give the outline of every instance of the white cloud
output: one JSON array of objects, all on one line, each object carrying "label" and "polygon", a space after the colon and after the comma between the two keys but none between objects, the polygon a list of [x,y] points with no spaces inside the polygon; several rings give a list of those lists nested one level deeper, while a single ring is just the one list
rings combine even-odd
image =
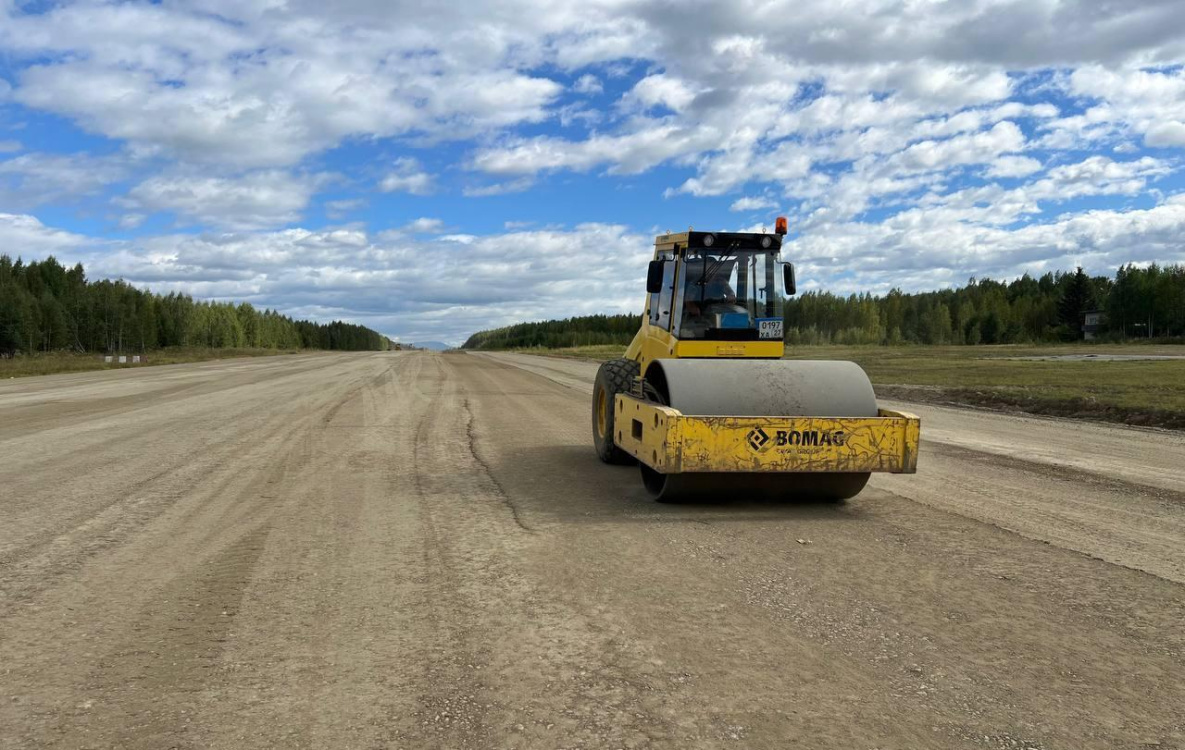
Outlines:
[{"label": "white cloud", "polygon": [[121,202],[126,207],[149,213],[166,211],[174,213],[184,222],[198,222],[210,226],[240,230],[269,228],[299,221],[317,187],[326,178],[314,175],[296,175],[280,170],[265,170],[234,177],[219,177],[190,174],[166,174],[150,178],[135,186]]},{"label": "white cloud", "polygon": [[[200,296],[242,300],[324,320],[346,317],[411,340],[438,339],[458,343],[475,330],[524,320],[642,309],[644,269],[651,240],[615,225],[587,224],[568,230],[517,231],[493,235],[450,235],[417,240],[402,232],[372,236],[358,229],[315,231],[293,229],[267,233],[238,233],[166,236],[122,244],[119,251],[106,254],[87,269],[94,275],[119,276],[162,292],[180,289]],[[448,270],[463,264],[466,273],[459,275]]]},{"label": "white cloud", "polygon": [[417,159],[406,157],[395,160],[390,172],[380,182],[380,189],[384,192],[406,192],[415,195],[427,195],[433,191],[433,175],[423,171]]},{"label": "white cloud", "polygon": [[326,201],[325,206],[325,211],[327,216],[332,219],[337,220],[341,219],[355,211],[365,208],[368,204],[365,199],[356,198],[354,199],[345,199]]},{"label": "white cloud", "polygon": [[949,105],[961,106],[999,101],[1009,97],[1012,87],[1006,72],[997,69],[971,68],[964,66],[936,66],[923,64],[913,66],[900,76],[889,76],[889,82],[900,84],[893,87],[920,98],[943,103]]},{"label": "white cloud", "polygon": [[1048,207],[1086,196],[1135,196],[1147,190],[1149,182],[1171,173],[1173,168],[1163,161],[1147,157],[1141,159],[1118,162],[1105,157],[1095,156],[1076,162],[1051,168],[1044,177],[1007,190],[995,184],[972,187],[948,193],[932,192],[919,199],[917,208],[909,208],[885,222],[889,223],[907,220],[914,224],[923,222],[937,226],[945,223],[987,227],[1002,227],[1023,219],[1032,221]]},{"label": "white cloud", "polygon": [[1025,138],[1019,127],[1009,121],[996,123],[990,130],[957,136],[941,141],[928,140],[911,145],[892,159],[895,165],[905,171],[928,171],[938,169],[948,169],[953,166],[987,163],[994,161],[1000,154],[1024,150]]},{"label": "white cloud", "polygon": [[603,92],[603,86],[600,80],[595,76],[591,74],[586,74],[579,77],[572,86],[572,90],[576,93],[587,95],[597,94]]},{"label": "white cloud", "polygon": [[13,140],[0,140],[0,153],[13,153],[22,150],[22,145],[19,141]]},{"label": "white cloud", "polygon": [[[216,162],[240,168],[288,166],[348,139],[423,134],[431,140],[489,135],[489,131],[548,120],[563,86],[536,72],[552,66],[570,74],[595,66],[609,76],[630,70],[622,61],[647,61],[652,71],[625,96],[634,105],[688,113],[687,129],[705,115],[728,116],[742,128],[754,109],[773,106],[773,116],[790,114],[799,82],[821,84],[826,94],[873,109],[907,108],[941,113],[1003,100],[1013,93],[1016,80],[1009,71],[1085,66],[1074,74],[1077,87],[1107,97],[1155,99],[1175,91],[1156,80],[1180,75],[1115,73],[1126,65],[1179,60],[1184,52],[1173,3],[1089,4],[1082,0],[1045,0],[1027,5],[876,0],[861,4],[806,0],[793,7],[707,2],[686,13],[671,13],[658,1],[593,0],[575,5],[515,0],[495,4],[466,2],[409,7],[360,2],[348,6],[301,3],[79,3],[24,13],[22,5],[5,4],[0,42],[16,60],[33,62],[16,76],[18,101],[69,117],[96,133],[127,141],[136,153],[168,153],[190,162]],[[576,93],[595,93],[602,83],[584,71],[572,87]],[[1125,87],[1105,79],[1109,73],[1137,84]]]},{"label": "white cloud", "polygon": [[536,183],[532,176],[504,182],[482,185],[474,185],[466,186],[462,192],[465,197],[488,197],[523,192],[529,189]]},{"label": "white cloud", "polygon": [[120,217],[117,225],[122,229],[128,230],[138,228],[147,220],[147,215],[140,213],[127,213]]},{"label": "white cloud", "polygon": [[1178,121],[1170,121],[1156,124],[1149,127],[1145,134],[1144,143],[1152,147],[1180,147],[1185,146],[1185,123]]},{"label": "white cloud", "polygon": [[43,258],[52,254],[66,254],[97,244],[88,237],[46,226],[35,216],[24,214],[0,213],[0,247],[4,248],[4,253],[29,259]]},{"label": "white cloud", "polygon": [[1091,104],[1083,113],[1058,120],[1051,124],[1051,135],[1046,141],[1050,146],[1063,148],[1084,147],[1101,140],[1116,140],[1130,133],[1142,135],[1146,146],[1169,147],[1185,144],[1185,78],[1185,69],[1178,65],[1169,70],[1149,70],[1137,68],[1110,68],[1097,65],[1087,65],[1072,71],[1059,82],[1069,94]]},{"label": "white cloud", "polygon": [[589,107],[586,103],[581,102],[564,105],[554,112],[555,117],[563,128],[567,128],[578,124],[591,127],[605,120],[606,116],[603,112]]},{"label": "white cloud", "polygon": [[1172,169],[1166,162],[1150,157],[1144,157],[1138,160],[1118,161],[1102,156],[1091,156],[1078,163],[1063,165],[1049,170],[1049,179],[1062,188],[1076,184],[1100,184],[1126,180],[1160,176],[1170,173]]},{"label": "white cloud", "polygon": [[999,178],[1018,178],[1030,175],[1041,170],[1042,166],[1041,162],[1033,158],[1021,156],[1002,156],[994,160],[989,166],[985,173],[988,177]]},{"label": "white cloud", "polygon": [[647,109],[654,107],[665,107],[677,112],[685,109],[694,100],[696,93],[686,82],[664,74],[655,74],[641,79],[623,98],[623,105]]},{"label": "white cloud", "polygon": [[823,231],[791,241],[786,252],[799,259],[800,288],[827,288],[833,291],[872,291],[882,293],[895,286],[911,289],[929,289],[948,284],[962,284],[971,276],[1007,279],[1029,272],[1060,271],[1080,263],[1092,273],[1109,273],[1125,262],[1185,262],[1185,250],[1176,239],[1185,228],[1185,200],[1176,199],[1147,210],[1121,211],[1092,211],[1018,229],[990,228],[952,221],[929,212],[918,212],[880,224],[853,223],[834,225]]},{"label": "white cloud", "polygon": [[751,197],[747,196],[736,200],[730,205],[730,210],[735,212],[752,211],[762,210],[776,208],[778,203],[766,197]]},{"label": "white cloud", "polygon": [[676,125],[647,123],[648,127],[620,136],[594,136],[584,141],[571,141],[548,137],[521,140],[508,146],[479,151],[472,164],[475,168],[492,174],[515,175],[562,169],[586,171],[600,165],[612,163],[611,173],[639,173],[671,159],[702,151],[719,141],[720,133],[704,128],[684,128]]},{"label": "white cloud", "polygon": [[403,227],[402,231],[413,233],[432,234],[441,234],[445,229],[445,224],[441,219],[435,218],[422,217],[412,221]]},{"label": "white cloud", "polygon": [[127,176],[127,163],[119,157],[94,157],[84,153],[70,154],[53,154],[34,152],[24,154],[0,161],[0,203],[10,209],[21,208],[28,209],[50,203],[70,203],[84,197],[95,195]]},{"label": "white cloud", "polygon": [[[436,38],[398,13],[365,25],[336,10],[274,6],[265,16],[254,16],[243,8],[225,7],[219,15],[183,5],[128,4],[108,6],[75,5],[27,15],[7,8],[0,43],[15,54],[42,60],[20,72],[15,96],[22,104],[68,116],[93,132],[130,142],[137,151],[172,155],[190,162],[213,162],[241,168],[287,166],[352,136],[390,136],[425,130],[441,137],[458,137],[546,117],[545,107],[562,91],[559,83],[518,72],[513,63],[512,39],[503,39],[491,50],[492,35],[477,39],[478,29],[453,28]],[[448,48],[438,43],[445,37],[462,46]]]}]

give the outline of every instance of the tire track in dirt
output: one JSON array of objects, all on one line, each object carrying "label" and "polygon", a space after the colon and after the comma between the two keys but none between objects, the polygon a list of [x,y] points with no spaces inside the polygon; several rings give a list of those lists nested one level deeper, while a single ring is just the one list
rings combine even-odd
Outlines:
[{"label": "tire track in dirt", "polygon": [[[309,437],[325,411],[339,406],[340,386],[316,389],[293,402],[289,395],[304,388],[298,380],[265,400],[249,391],[230,400],[246,405],[217,421],[219,432],[178,433],[184,439],[200,443],[176,454],[190,460],[136,481],[119,499],[39,550],[29,544],[19,565],[5,564],[0,575],[9,593],[19,588],[20,597],[6,596],[0,620],[0,659],[7,667],[7,676],[29,686],[29,693],[0,705],[0,725],[17,726],[11,713],[32,718],[19,745],[111,747],[207,746],[185,738],[197,716],[194,702],[211,679],[278,512],[291,503],[293,481],[320,466]],[[36,645],[47,629],[32,625],[48,616],[60,650],[85,656],[62,663]],[[201,422],[210,422],[201,410],[191,415]],[[0,731],[0,747],[10,740]]]},{"label": "tire track in dirt", "polygon": [[[277,446],[268,445],[268,437],[300,425],[307,417],[274,414],[274,403],[252,402],[223,421],[222,430],[243,431],[244,435],[235,439],[201,436],[199,445],[157,454],[151,463],[167,465],[146,477],[126,482],[116,477],[117,487],[101,492],[102,499],[84,510],[66,516],[53,525],[6,547],[0,555],[0,564],[14,572],[0,578],[0,616],[36,596],[38,592],[53,586],[57,576],[82,569],[91,558],[124,543],[142,528],[173,508],[177,501],[199,488],[215,496],[240,479],[234,462],[245,461],[265,466]],[[177,428],[162,424],[152,429],[151,442],[168,444],[168,437]],[[281,450],[292,443],[285,437]],[[333,398],[320,394],[314,398]]]},{"label": "tire track in dirt", "polygon": [[82,688],[83,701],[58,714],[50,731],[62,745],[79,747],[118,744],[140,747],[198,748],[202,745],[186,740],[186,728],[194,713],[194,696],[205,686],[221,655],[255,565],[267,541],[268,527],[264,521],[206,560],[190,574],[177,577],[155,594],[153,602],[128,625],[130,638],[102,656]]}]

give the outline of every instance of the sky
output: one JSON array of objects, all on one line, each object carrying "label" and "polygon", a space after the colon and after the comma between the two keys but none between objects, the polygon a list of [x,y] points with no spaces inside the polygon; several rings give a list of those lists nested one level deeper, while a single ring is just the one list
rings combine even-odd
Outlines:
[{"label": "sky", "polygon": [[655,233],[688,228],[759,231],[784,214],[791,220],[784,258],[796,262],[799,291],[883,292],[960,286],[971,277],[1011,278],[1082,266],[1092,273],[1112,273],[1120,263],[1185,263],[1185,0],[580,0],[418,1],[382,0],[204,0],[46,2],[0,1],[0,253],[84,263],[90,277],[121,278],[159,292],[184,291],[198,298],[245,301],[302,318],[359,322],[403,341],[461,342],[474,331],[526,320],[642,310],[644,271]]}]

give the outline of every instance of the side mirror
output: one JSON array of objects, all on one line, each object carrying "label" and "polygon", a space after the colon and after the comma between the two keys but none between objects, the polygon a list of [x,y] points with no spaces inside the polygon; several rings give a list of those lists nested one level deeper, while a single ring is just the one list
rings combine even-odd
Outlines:
[{"label": "side mirror", "polygon": [[664,261],[660,260],[654,260],[649,263],[646,285],[647,292],[652,294],[661,292],[664,272]]},{"label": "side mirror", "polygon": [[792,263],[783,263],[783,271],[785,291],[787,296],[794,296],[796,293],[796,283],[794,267]]}]

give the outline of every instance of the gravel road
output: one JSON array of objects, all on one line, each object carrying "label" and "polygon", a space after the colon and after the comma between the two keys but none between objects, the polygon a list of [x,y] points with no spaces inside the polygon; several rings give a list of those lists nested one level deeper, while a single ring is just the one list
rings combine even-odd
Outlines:
[{"label": "gravel road", "polygon": [[602,466],[588,443],[590,363],[519,355],[392,353],[302,355],[12,380],[0,383],[0,748],[1070,748],[1183,748],[1185,736],[1185,437],[1173,433],[902,404],[923,416],[923,444],[917,476],[877,476],[858,498],[841,505],[745,501],[666,506],[647,500],[634,468]]}]

